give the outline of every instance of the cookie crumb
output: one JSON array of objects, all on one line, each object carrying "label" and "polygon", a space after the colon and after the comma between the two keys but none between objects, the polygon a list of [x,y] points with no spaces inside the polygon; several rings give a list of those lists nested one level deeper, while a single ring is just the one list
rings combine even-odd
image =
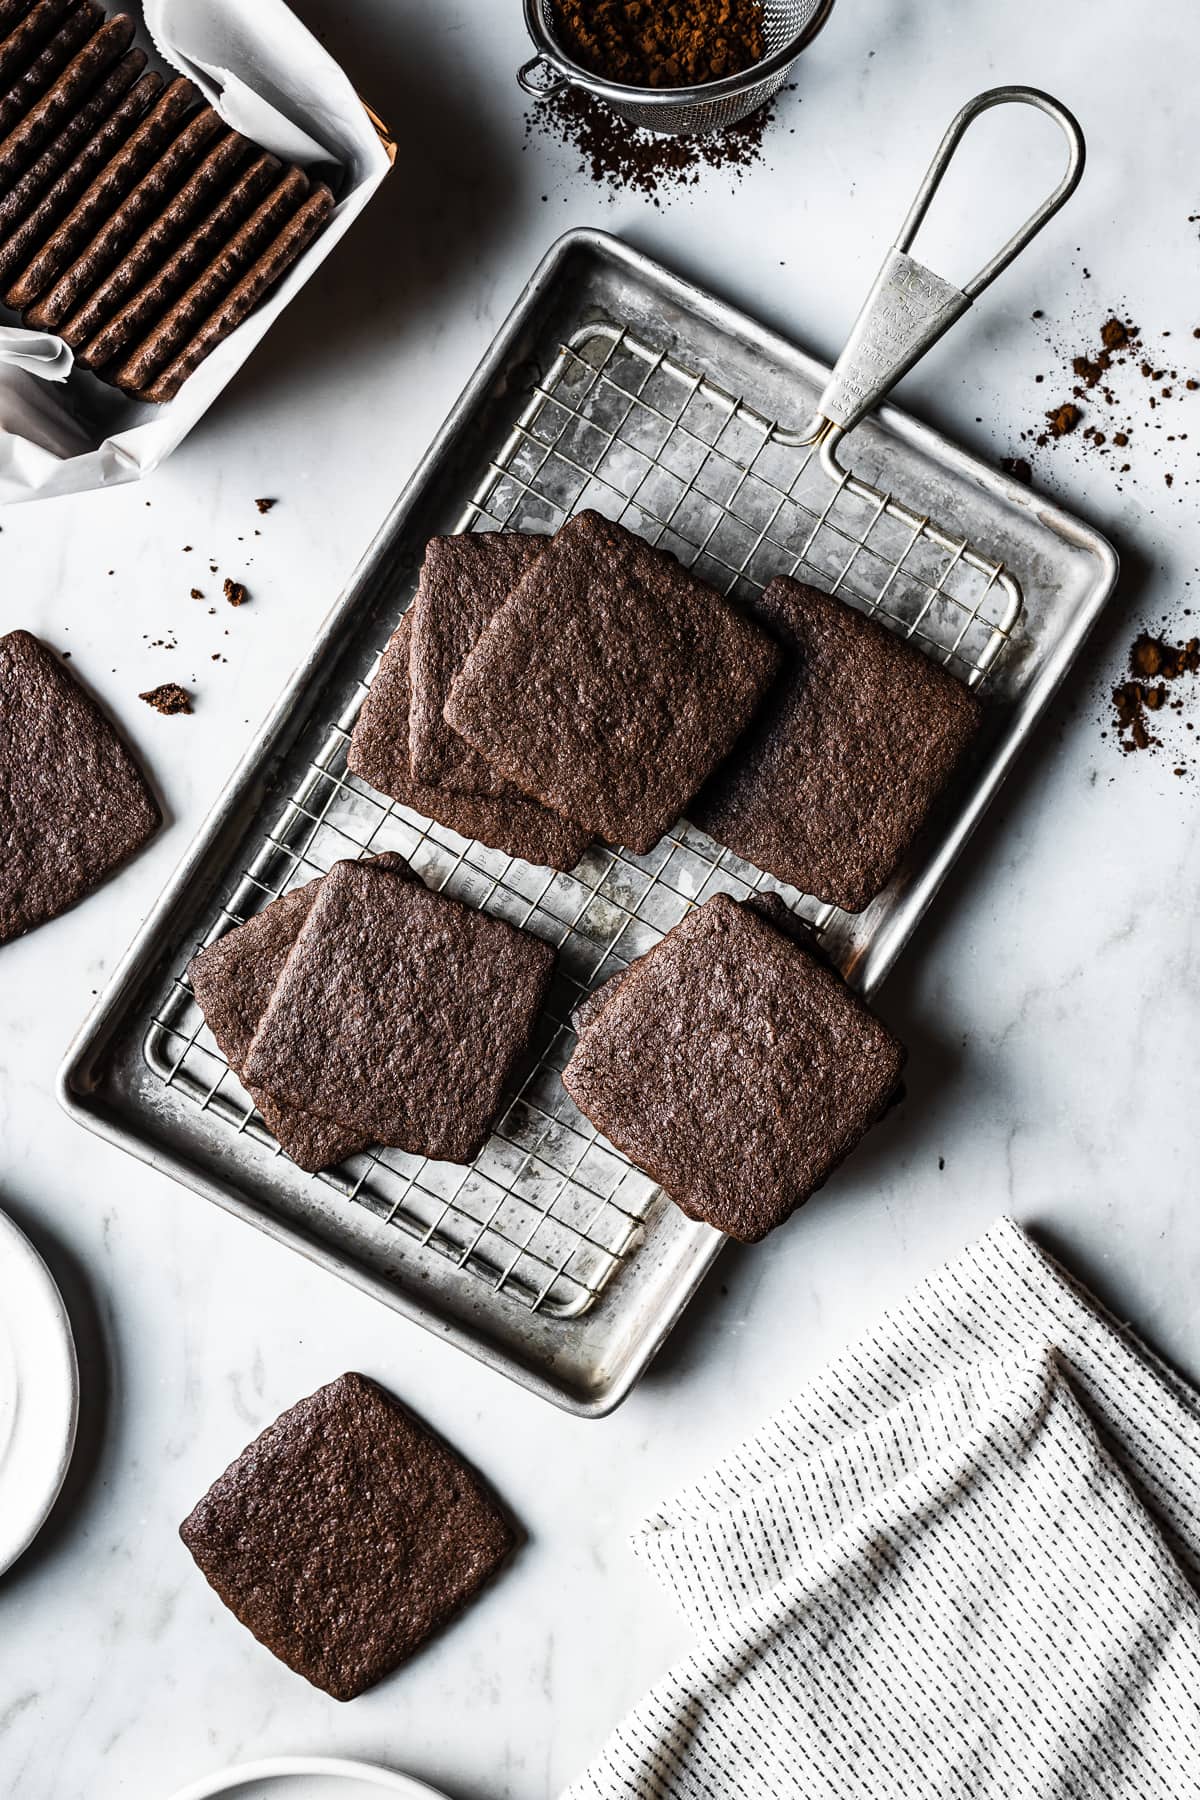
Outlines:
[{"label": "cookie crumb", "polygon": [[247,589],[243,583],[235,581],[231,578],[226,577],[224,581],[224,595],[230,606],[239,607],[245,603],[248,598]]},{"label": "cookie crumb", "polygon": [[165,683],[140,694],[140,698],[163,715],[192,714],[191,697],[187,689],[176,683]]},{"label": "cookie crumb", "polygon": [[264,515],[270,512],[276,502],[273,498],[257,498],[254,503],[259,513]]},{"label": "cookie crumb", "polygon": [[190,590],[190,597],[195,600],[200,600],[204,598],[203,591],[195,587]]}]

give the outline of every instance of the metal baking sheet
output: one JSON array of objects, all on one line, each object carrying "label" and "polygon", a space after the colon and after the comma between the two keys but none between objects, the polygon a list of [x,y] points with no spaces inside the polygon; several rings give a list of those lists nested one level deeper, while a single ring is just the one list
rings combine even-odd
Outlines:
[{"label": "metal baking sheet", "polygon": [[[345,745],[386,638],[411,599],[425,543],[436,532],[504,526],[547,530],[589,504],[665,545],[734,597],[794,569],[872,611],[974,684],[989,703],[982,753],[886,892],[853,918],[784,888],[853,984],[868,995],[879,986],[1074,658],[1116,580],[1116,556],[1100,536],[891,407],[857,429],[843,449],[856,479],[835,486],[796,438],[829,372],[790,344],[607,235],[576,230],[550,250],[74,1044],[60,1074],[60,1099],[73,1117],[549,1399],[581,1415],[600,1416],[620,1402],[649,1364],[723,1246],[720,1234],[688,1220],[573,1109],[558,1077],[572,1045],[570,1013],[582,994],[651,946],[687,909],[719,889],[739,895],[778,885],[683,822],[647,857],[595,847],[569,877],[513,861],[397,807],[346,772]],[[388,849],[406,853],[429,882],[543,935],[559,946],[559,973],[542,1024],[536,1061],[510,1095],[489,1145],[470,1170],[378,1150],[310,1178],[283,1157],[207,1033],[183,974],[195,949],[339,859]]]}]

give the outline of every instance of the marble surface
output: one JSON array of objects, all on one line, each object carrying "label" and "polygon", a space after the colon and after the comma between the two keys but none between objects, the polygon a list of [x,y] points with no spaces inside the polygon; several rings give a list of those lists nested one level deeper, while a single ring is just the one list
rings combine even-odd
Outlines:
[{"label": "marble surface", "polygon": [[[79,1449],[67,1489],[42,1540],[0,1584],[0,1791],[29,1800],[160,1796],[226,1761],[293,1750],[371,1756],[435,1782],[460,1800],[544,1800],[581,1766],[625,1707],[685,1644],[681,1627],[626,1550],[627,1528],[666,1490],[703,1468],[920,1275],[1006,1210],[1036,1226],[1173,1360],[1200,1377],[1200,1224],[1193,1168],[1197,1034],[1196,789],[1166,758],[1123,757],[1101,734],[1105,699],[1136,621],[1179,612],[1196,588],[1199,416],[1175,396],[1168,460],[1137,457],[1128,477],[1074,440],[1037,454],[1038,481],[1111,533],[1126,562],[1122,587],[1069,688],[884,992],[880,1008],[913,1049],[908,1103],[798,1220],[757,1251],[729,1251],[639,1392],[607,1422],[577,1422],[552,1410],[67,1122],[53,1100],[54,1073],[71,1035],[537,259],[559,230],[586,221],[618,232],[827,355],[834,355],[939,132],[962,98],[1002,79],[1036,82],[1076,107],[1091,142],[1090,170],[1070,209],[902,389],[906,403],[987,457],[1007,455],[1060,391],[1064,361],[1043,340],[1083,349],[1110,308],[1123,309],[1200,373],[1194,114],[1176,79],[1200,29],[1184,0],[1130,15],[1113,0],[841,4],[782,107],[762,164],[737,184],[716,173],[670,204],[602,193],[525,123],[511,72],[526,52],[516,0],[303,0],[299,4],[400,138],[398,168],[372,208],[184,448],[145,485],[8,511],[0,519],[0,630],[23,624],[65,649],[126,725],[163,789],[170,828],[121,878],[70,916],[0,952],[0,1197],[54,1266],[76,1324],[85,1393]],[[502,1583],[402,1676],[342,1708],[279,1667],[220,1610],[176,1539],[176,1524],[215,1473],[282,1407],[348,1367],[383,1379],[480,1463],[526,1525],[530,1542]],[[972,246],[1020,216],[1053,151],[1034,128],[1029,156],[988,135],[958,198]],[[158,718],[135,695],[168,678],[196,686],[194,718]],[[209,563],[248,582],[253,601],[237,613],[189,600],[190,586],[215,591]],[[255,495],[280,502],[260,520]]]}]

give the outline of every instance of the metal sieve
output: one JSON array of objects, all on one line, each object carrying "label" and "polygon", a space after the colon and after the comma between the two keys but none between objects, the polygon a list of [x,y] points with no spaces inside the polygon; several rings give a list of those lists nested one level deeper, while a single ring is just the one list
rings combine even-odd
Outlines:
[{"label": "metal sieve", "polygon": [[821,30],[833,8],[834,0],[765,0],[763,20],[768,50],[757,63],[737,74],[690,87],[652,88],[609,82],[573,61],[556,37],[552,0],[524,0],[526,25],[538,53],[520,68],[516,77],[523,90],[534,99],[546,100],[573,86],[603,100],[616,115],[632,125],[663,133],[696,135],[729,128],[760,108],[780,90],[798,57]]}]

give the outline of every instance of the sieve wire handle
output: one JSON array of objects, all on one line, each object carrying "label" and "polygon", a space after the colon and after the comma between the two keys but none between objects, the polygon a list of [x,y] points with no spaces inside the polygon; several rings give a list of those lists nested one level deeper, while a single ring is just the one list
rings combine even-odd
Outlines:
[{"label": "sieve wire handle", "polygon": [[[979,94],[962,108],[944,135],[892,248],[888,253],[823,394],[806,438],[822,443],[822,460],[834,471],[833,444],[872,410],[1034,237],[1073,193],[1084,171],[1085,145],[1080,127],[1070,112],[1052,97],[1031,87],[1003,86]],[[1058,185],[1015,233],[961,289],[916,261],[909,251],[960,142],[975,119],[992,107],[1012,103],[1033,106],[1055,120],[1068,141],[1068,165]]]}]

